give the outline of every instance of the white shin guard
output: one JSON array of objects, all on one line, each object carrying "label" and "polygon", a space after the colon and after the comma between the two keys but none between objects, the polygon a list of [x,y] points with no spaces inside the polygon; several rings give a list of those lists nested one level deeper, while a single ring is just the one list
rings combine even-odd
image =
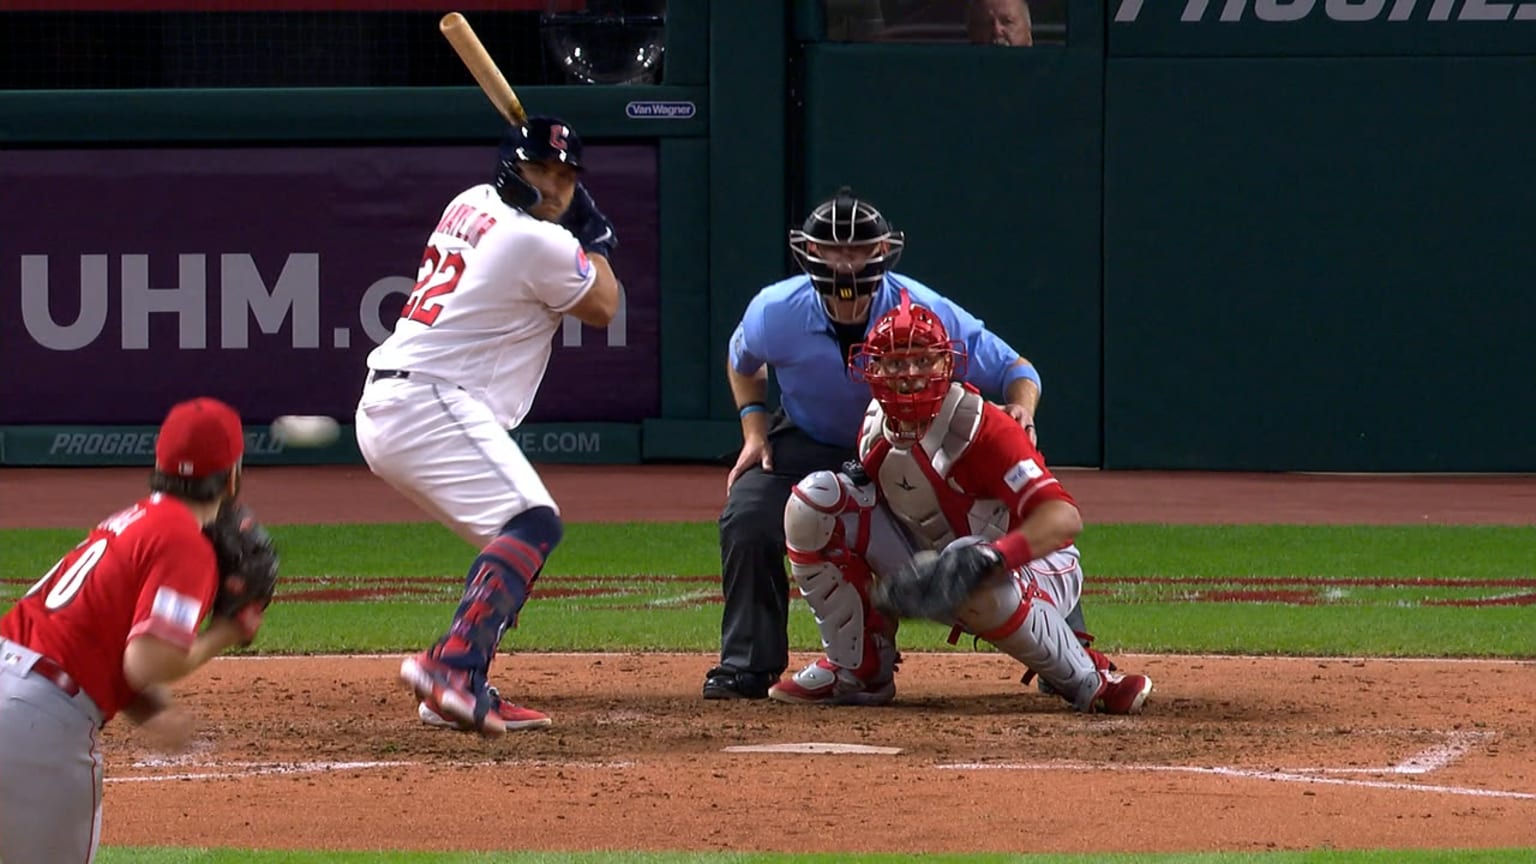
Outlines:
[{"label": "white shin guard", "polygon": [[1049,599],[1039,594],[1015,572],[989,582],[977,589],[957,611],[956,620],[961,627],[1026,665],[1060,693],[1066,694],[1077,710],[1088,712],[1103,683],[1102,676],[1061,613]]},{"label": "white shin guard", "polygon": [[785,509],[785,532],[793,577],[815,616],[828,660],[838,666],[864,674],[881,671],[867,667],[885,662],[875,658],[895,652],[888,639],[870,640],[884,630],[885,623],[868,605],[867,594],[871,571],[864,557],[870,530],[869,521],[876,497],[873,486],[859,487],[843,474],[820,470],[805,477],[794,489]]},{"label": "white shin guard", "polygon": [[851,669],[859,667],[864,659],[866,627],[866,603],[858,588],[845,579],[840,567],[828,562],[807,565],[791,562],[791,572],[806,601],[814,613],[827,658],[840,667]]}]

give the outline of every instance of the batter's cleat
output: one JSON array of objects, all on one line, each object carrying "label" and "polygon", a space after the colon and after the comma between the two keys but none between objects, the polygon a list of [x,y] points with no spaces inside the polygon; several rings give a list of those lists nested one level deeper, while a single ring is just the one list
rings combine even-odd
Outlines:
[{"label": "batter's cleat", "polygon": [[[544,728],[552,726],[552,721],[546,714],[503,700],[493,686],[487,689],[496,705],[495,711],[502,719],[507,731],[517,731]],[[425,725],[459,731],[474,731],[471,727],[445,718],[430,708],[424,702],[418,704],[418,717]]]},{"label": "batter's cleat", "polygon": [[752,700],[764,699],[768,697],[770,686],[776,682],[779,676],[760,672],[746,672],[736,671],[723,667],[716,667],[707,674],[702,690],[703,698],[707,700],[745,699]]},{"label": "batter's cleat", "polygon": [[450,667],[432,657],[430,652],[423,652],[404,659],[400,668],[400,679],[413,691],[420,702],[440,718],[460,724],[467,730],[474,730],[488,737],[502,735],[506,730],[506,723],[497,710],[489,689],[482,683],[477,686],[471,671]]},{"label": "batter's cleat", "polygon": [[1094,710],[1100,713],[1123,715],[1137,714],[1141,712],[1146,699],[1153,689],[1153,684],[1149,676],[1138,674],[1122,675],[1107,671],[1101,673],[1105,680],[1093,703]]},{"label": "batter's cleat", "polygon": [[872,706],[889,704],[894,698],[895,686],[892,678],[866,682],[856,677],[852,671],[838,667],[822,657],[788,679],[773,685],[768,692],[769,698],[781,702],[799,704],[856,705]]}]

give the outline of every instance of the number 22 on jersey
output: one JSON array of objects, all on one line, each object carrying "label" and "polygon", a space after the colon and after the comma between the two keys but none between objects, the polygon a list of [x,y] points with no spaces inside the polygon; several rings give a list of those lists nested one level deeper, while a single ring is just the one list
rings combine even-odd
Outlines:
[{"label": "number 22 on jersey", "polygon": [[401,316],[429,327],[434,324],[441,312],[444,295],[450,294],[456,289],[463,274],[464,260],[461,252],[455,251],[446,254],[435,245],[429,245],[425,250],[419,270],[420,277],[404,305]]}]

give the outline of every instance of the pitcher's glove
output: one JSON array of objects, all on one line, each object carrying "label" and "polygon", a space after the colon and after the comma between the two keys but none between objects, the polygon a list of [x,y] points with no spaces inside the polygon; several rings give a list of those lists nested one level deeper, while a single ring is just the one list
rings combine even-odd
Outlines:
[{"label": "pitcher's glove", "polygon": [[214,547],[220,580],[211,611],[212,615],[236,621],[245,630],[248,645],[260,623],[260,614],[272,601],[278,575],[279,557],[269,534],[255,519],[251,511],[242,504],[232,503],[224,506],[213,523],[203,529]]},{"label": "pitcher's glove", "polygon": [[922,618],[951,623],[955,612],[984,580],[1003,570],[1003,556],[994,547],[978,538],[963,538],[952,543],[940,553],[925,550],[917,553],[910,562],[891,574],[883,574],[875,580],[871,592],[871,602],[877,609],[900,618]]}]

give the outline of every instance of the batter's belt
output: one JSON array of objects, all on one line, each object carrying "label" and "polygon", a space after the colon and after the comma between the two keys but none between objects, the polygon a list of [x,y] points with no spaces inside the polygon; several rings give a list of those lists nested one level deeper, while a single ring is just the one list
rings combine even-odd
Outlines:
[{"label": "batter's belt", "polygon": [[382,380],[391,379],[412,380],[421,383],[427,383],[443,385],[463,390],[463,387],[449,380],[433,375],[405,370],[372,370],[368,377],[368,382],[372,383]]}]

